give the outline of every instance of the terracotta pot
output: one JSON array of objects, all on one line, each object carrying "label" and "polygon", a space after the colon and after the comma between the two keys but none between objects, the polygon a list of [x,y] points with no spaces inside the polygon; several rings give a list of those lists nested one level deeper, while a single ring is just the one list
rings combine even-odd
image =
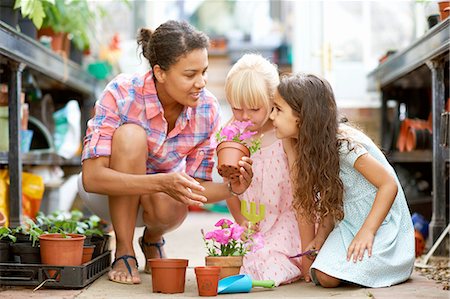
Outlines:
[{"label": "terracotta pot", "polygon": [[224,141],[219,144],[216,149],[217,154],[218,158],[218,172],[221,176],[225,178],[232,179],[240,174],[238,162],[244,156],[250,157],[250,152],[248,148],[244,145],[240,143],[232,141]]},{"label": "terracotta pot", "polygon": [[93,253],[95,248],[95,245],[84,245],[83,247],[82,260],[82,264],[86,263],[92,260]]},{"label": "terracotta pot", "polygon": [[51,47],[53,51],[65,57],[68,57],[70,53],[70,41],[68,37],[68,33],[62,32],[54,32],[53,28],[47,27],[46,27],[44,28],[39,29],[37,33],[38,39],[43,36],[47,36],[51,37]]},{"label": "terracotta pot", "polygon": [[188,259],[147,259],[150,264],[152,276],[152,288],[154,293],[163,293],[168,294],[179,293],[183,293],[185,288],[185,282],[186,268],[188,265]]},{"label": "terracotta pot", "polygon": [[196,267],[194,268],[196,276],[197,283],[199,296],[216,296],[218,291],[218,286],[219,276],[221,268],[214,266],[208,266],[204,267]]},{"label": "terracotta pot", "polygon": [[243,256],[208,256],[206,257],[205,258],[205,262],[206,266],[217,266],[221,268],[219,279],[230,276],[239,274],[240,268],[242,266],[243,260]]},{"label": "terracotta pot", "polygon": [[3,212],[0,211],[0,227],[3,227],[6,223],[6,219],[7,221],[6,217]]},{"label": "terracotta pot", "polygon": [[449,1],[439,1],[439,8],[440,12],[441,20],[444,20],[449,17],[450,9],[450,5]]}]

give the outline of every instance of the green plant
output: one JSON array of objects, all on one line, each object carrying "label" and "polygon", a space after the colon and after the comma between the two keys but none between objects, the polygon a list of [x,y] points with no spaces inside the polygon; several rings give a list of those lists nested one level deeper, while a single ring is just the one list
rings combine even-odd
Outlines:
[{"label": "green plant", "polygon": [[32,21],[36,28],[41,28],[43,21],[46,16],[45,8],[50,6],[54,6],[56,0],[16,0],[15,2],[14,9],[18,9],[20,8],[22,16],[28,18]]},{"label": "green plant", "polygon": [[76,47],[81,50],[88,49],[90,45],[89,36],[90,28],[95,20],[95,14],[89,7],[87,0],[53,0],[55,5],[48,5],[44,7],[45,15],[43,22],[43,27],[51,27],[56,33],[61,32],[70,34],[70,38]]},{"label": "green plant", "polygon": [[44,232],[34,221],[30,219],[26,219],[25,224],[25,226],[22,226],[21,229],[18,228],[17,232],[21,231],[21,232],[29,235],[29,237],[32,242],[32,246],[35,247],[37,241],[38,243],[39,239],[39,236],[45,233]]},{"label": "green plant", "polygon": [[87,236],[96,234],[102,236],[103,234],[99,227],[100,219],[97,215],[93,215],[86,219],[81,211],[77,210],[72,210],[70,214],[60,211],[55,211],[47,216],[40,212],[38,214],[36,218],[37,225],[47,232],[52,233],[71,233],[82,234]]},{"label": "green plant", "polygon": [[9,239],[13,242],[16,242],[16,238],[13,233],[13,232],[10,228],[6,227],[0,227],[0,240],[8,238]]}]

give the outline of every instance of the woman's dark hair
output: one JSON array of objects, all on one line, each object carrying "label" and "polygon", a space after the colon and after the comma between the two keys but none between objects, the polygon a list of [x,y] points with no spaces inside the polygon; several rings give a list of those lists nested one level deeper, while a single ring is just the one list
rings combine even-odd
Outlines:
[{"label": "woman's dark hair", "polygon": [[153,32],[149,29],[145,28],[141,28],[138,34],[137,43],[141,46],[143,55],[149,62],[152,69],[156,65],[158,65],[164,70],[168,70],[170,66],[176,63],[180,57],[185,55],[194,50],[199,49],[205,49],[209,47],[209,38],[202,32],[198,31],[191,25],[185,21],[177,21],[171,20],[162,24]]},{"label": "woman's dark hair", "polygon": [[300,73],[282,78],[278,87],[278,91],[281,96],[293,110],[294,114],[299,118],[298,126],[299,130],[296,148],[297,156],[293,171],[293,185],[294,195],[293,206],[296,212],[305,218],[313,222],[318,218],[323,219],[326,215],[331,214],[335,220],[341,220],[343,216],[343,184],[339,176],[339,149],[341,142],[337,136],[339,126],[338,122],[337,109],[333,91],[329,83],[325,80],[313,75]]}]

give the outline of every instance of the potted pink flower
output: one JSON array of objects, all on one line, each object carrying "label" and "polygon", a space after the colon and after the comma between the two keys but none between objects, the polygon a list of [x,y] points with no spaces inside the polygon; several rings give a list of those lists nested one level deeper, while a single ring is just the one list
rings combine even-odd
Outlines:
[{"label": "potted pink flower", "polygon": [[243,256],[248,252],[255,252],[264,246],[264,241],[261,233],[248,228],[243,227],[236,223],[235,223],[228,219],[223,218],[214,225],[217,229],[207,232],[202,231],[203,238],[206,246],[208,256],[205,257],[206,266],[221,266],[220,278],[238,274],[242,264]]},{"label": "potted pink flower", "polygon": [[247,130],[253,123],[250,121],[243,122],[239,121],[234,121],[217,132],[211,142],[211,146],[216,147],[216,150],[218,158],[218,172],[223,178],[233,179],[239,177],[239,170],[238,161],[244,156],[251,157],[249,156],[261,148],[261,139],[251,137],[258,133]]}]

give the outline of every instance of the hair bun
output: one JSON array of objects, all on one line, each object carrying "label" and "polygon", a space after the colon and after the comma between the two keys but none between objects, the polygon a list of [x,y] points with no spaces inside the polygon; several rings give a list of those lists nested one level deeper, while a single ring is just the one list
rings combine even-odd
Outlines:
[{"label": "hair bun", "polygon": [[147,28],[141,28],[139,31],[137,38],[137,43],[140,47],[141,46],[143,56],[147,59],[151,58],[150,57],[149,48],[148,46],[150,42],[153,32],[151,29]]}]

